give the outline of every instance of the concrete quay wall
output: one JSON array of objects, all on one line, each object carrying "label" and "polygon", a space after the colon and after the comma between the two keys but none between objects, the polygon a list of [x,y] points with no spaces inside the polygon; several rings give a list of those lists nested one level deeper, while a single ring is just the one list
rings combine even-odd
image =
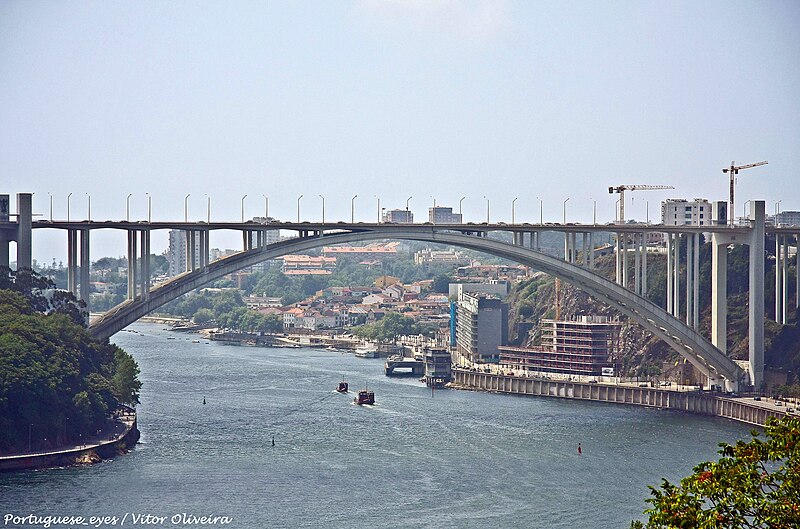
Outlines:
[{"label": "concrete quay wall", "polygon": [[455,369],[453,373],[453,386],[459,388],[522,395],[562,398],[633,405],[682,411],[697,414],[723,417],[758,426],[764,426],[769,417],[783,417],[785,412],[767,409],[734,399],[696,392],[683,392],[658,388],[644,387],[616,386],[556,380],[539,379],[460,370]]}]

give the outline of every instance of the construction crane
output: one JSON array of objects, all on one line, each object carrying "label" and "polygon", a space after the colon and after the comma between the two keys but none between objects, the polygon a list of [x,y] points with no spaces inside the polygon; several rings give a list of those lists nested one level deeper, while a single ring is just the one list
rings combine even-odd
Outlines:
[{"label": "construction crane", "polygon": [[769,162],[765,161],[739,166],[735,166],[732,160],[730,167],[722,169],[722,173],[730,173],[730,190],[729,213],[728,211],[730,226],[733,227],[734,223],[734,188],[735,176],[738,175],[739,170],[751,168],[767,164]]},{"label": "construction crane", "polygon": [[646,190],[655,190],[674,189],[674,186],[652,185],[622,185],[614,187],[609,187],[608,189],[610,194],[616,193],[620,193],[620,202],[618,223],[625,223],[624,206],[625,208],[625,199],[624,195],[625,191]]}]

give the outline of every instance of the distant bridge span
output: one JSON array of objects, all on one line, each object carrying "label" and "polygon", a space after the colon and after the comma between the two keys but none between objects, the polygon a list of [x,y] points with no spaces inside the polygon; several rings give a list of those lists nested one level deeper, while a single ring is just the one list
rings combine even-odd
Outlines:
[{"label": "distant bridge span", "polygon": [[663,340],[700,370],[712,379],[725,378],[734,387],[745,379],[745,373],[738,365],[696,331],[648,300],[589,270],[543,254],[532,249],[483,237],[440,231],[441,227],[420,227],[407,228],[400,225],[372,229],[306,236],[244,251],[210,263],[203,268],[182,274],[153,288],[146,297],[123,302],[91,323],[89,330],[97,337],[109,337],[153,310],[182,295],[231,273],[267,260],[323,246],[381,239],[413,240],[451,245],[483,252],[514,261],[559,278],[585,291],[632,319]]}]

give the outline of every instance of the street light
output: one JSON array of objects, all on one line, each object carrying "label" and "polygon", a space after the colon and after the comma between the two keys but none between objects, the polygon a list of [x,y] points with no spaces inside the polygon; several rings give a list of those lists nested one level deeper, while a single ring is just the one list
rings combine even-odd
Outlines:
[{"label": "street light", "polygon": [[322,202],[322,223],[325,223],[325,198],[322,194],[317,195],[321,198]]},{"label": "street light", "polygon": [[241,202],[241,222],[244,223],[245,221],[245,200],[248,195],[246,194],[242,197]]},{"label": "street light", "polygon": [[49,192],[48,191],[50,210],[50,220],[52,223],[53,219],[53,195]]},{"label": "street light", "polygon": [[380,224],[381,222],[381,215],[380,198],[376,195],[374,195],[377,201],[377,223]]},{"label": "street light", "polygon": [[743,206],[743,219],[745,219],[747,218],[746,211],[746,207],[751,201],[752,200],[748,200],[744,202],[742,208]]},{"label": "street light", "polygon": [[358,196],[356,193],[351,199],[351,224],[354,223],[354,201]]},{"label": "street light", "polygon": [[126,221],[130,223],[130,199],[132,195],[132,193],[127,194],[126,203]]},{"label": "street light", "polygon": [[204,194],[207,198],[207,223],[210,223],[211,209],[211,198],[209,194],[205,193]]},{"label": "street light", "polygon": [[570,199],[568,196],[563,202],[563,224],[566,224],[566,204]]},{"label": "street light", "polygon": [[433,207],[436,208],[436,198],[434,196],[430,196],[430,197],[433,201]]},{"label": "street light", "polygon": [[518,197],[515,197],[512,201],[512,216],[511,218],[512,222],[510,223],[515,224],[515,203],[518,199]]},{"label": "street light", "polygon": [[487,207],[486,211],[487,211],[487,217],[486,223],[489,224],[490,218],[490,203],[489,199],[485,196],[482,197],[486,200]]},{"label": "street light", "polygon": [[148,201],[148,222],[151,222],[152,204],[152,196],[148,193],[146,193],[146,194]]},{"label": "street light", "polygon": [[71,191],[68,195],[67,200],[67,222],[71,221],[70,220],[70,199],[73,193]]},{"label": "street light", "polygon": [[263,194],[262,195],[265,201],[265,222],[268,222],[269,215],[268,214],[269,200],[267,195]]},{"label": "street light", "polygon": [[88,200],[88,220],[91,221],[91,195],[88,193],[86,193]]},{"label": "street light", "polygon": [[300,200],[302,199],[304,195],[302,193],[297,199],[297,222],[300,223]]},{"label": "street light", "polygon": [[596,211],[597,201],[593,199],[593,225],[595,225],[597,224],[596,219]]},{"label": "street light", "polygon": [[185,196],[184,203],[184,222],[188,222],[188,200],[191,194],[190,193]]},{"label": "street light", "polygon": [[540,203],[540,225],[544,224],[543,223],[543,200],[539,197],[537,197]]},{"label": "street light", "polygon": [[408,212],[409,208],[409,203],[413,196],[409,196],[406,201],[406,209]]},{"label": "street light", "polygon": [[463,214],[462,213],[462,204],[463,200],[467,197],[461,197],[459,201],[459,215]]}]

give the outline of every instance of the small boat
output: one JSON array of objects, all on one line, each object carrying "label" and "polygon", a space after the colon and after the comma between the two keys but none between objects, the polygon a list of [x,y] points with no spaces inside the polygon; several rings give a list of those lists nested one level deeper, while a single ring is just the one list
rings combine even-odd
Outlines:
[{"label": "small boat", "polygon": [[337,385],[336,391],[340,393],[348,393],[348,384],[347,382],[343,380],[343,381],[339,382],[338,387]]},{"label": "small boat", "polygon": [[361,358],[377,358],[378,354],[377,345],[369,342],[361,346],[356,349],[355,356]]},{"label": "small boat", "polygon": [[359,391],[357,397],[354,398],[354,403],[360,405],[373,405],[375,402],[374,392],[369,390],[365,388],[365,389]]}]

